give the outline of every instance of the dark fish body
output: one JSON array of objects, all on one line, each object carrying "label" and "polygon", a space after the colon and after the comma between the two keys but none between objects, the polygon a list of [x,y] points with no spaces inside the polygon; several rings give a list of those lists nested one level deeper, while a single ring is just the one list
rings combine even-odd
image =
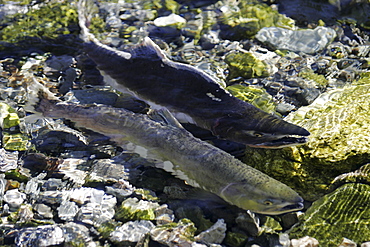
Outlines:
[{"label": "dark fish body", "polygon": [[[80,5],[80,24],[85,42],[85,52],[98,66],[100,70],[113,79],[112,86],[119,90],[127,90],[132,92],[141,99],[163,106],[174,112],[186,113],[198,126],[212,131],[215,136],[253,146],[278,148],[283,146],[299,144],[306,142],[305,136],[310,135],[307,130],[264,112],[250,104],[234,97],[220,86],[213,78],[202,71],[191,66],[169,60],[156,44],[149,38],[145,38],[143,42],[128,52],[119,51],[102,44],[91,34],[85,25],[86,21],[84,12]],[[291,137],[293,135],[299,137]]]},{"label": "dark fish body", "polygon": [[[158,166],[172,173],[192,185],[216,194],[226,201],[243,209],[265,214],[275,215],[298,210],[303,207],[303,200],[297,193],[284,184],[243,163],[227,153],[193,136],[179,125],[174,118],[169,117],[169,124],[152,120],[148,115],[134,113],[124,109],[101,106],[88,106],[71,103],[61,102],[55,99],[51,100],[49,96],[42,89],[39,94],[39,101],[34,109],[47,117],[58,118],[65,118],[75,122],[77,126],[87,128],[105,135],[123,146],[128,140],[138,146],[135,150],[141,150],[140,154],[145,157],[149,151],[151,157],[158,157],[162,161]],[[37,88],[32,91],[41,90]]]}]

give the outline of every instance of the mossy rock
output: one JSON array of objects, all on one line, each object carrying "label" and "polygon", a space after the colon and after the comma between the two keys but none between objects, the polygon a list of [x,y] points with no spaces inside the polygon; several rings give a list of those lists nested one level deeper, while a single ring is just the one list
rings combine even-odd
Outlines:
[{"label": "mossy rock", "polygon": [[324,75],[320,75],[315,73],[313,70],[309,69],[305,69],[301,71],[300,71],[298,75],[303,78],[306,79],[311,80],[315,82],[317,87],[321,88],[325,88],[328,84],[328,80],[326,79]]},{"label": "mossy rock", "polygon": [[226,88],[226,90],[230,92],[233,96],[249,103],[255,106],[268,113],[275,113],[275,110],[276,106],[273,100],[271,95],[266,92],[266,90],[260,87],[252,86],[248,86],[240,84],[236,84]]},{"label": "mossy rock", "polygon": [[256,149],[247,149],[245,155],[244,162],[262,171],[295,189],[305,200],[314,201],[326,193],[332,179],[341,174],[350,172],[359,168],[359,164],[365,164],[370,158],[370,143],[366,140],[370,140],[370,123],[368,119],[370,112],[370,83],[366,84],[363,79],[359,85],[353,85],[333,90],[323,94],[309,106],[303,107],[288,116],[286,120],[305,128],[311,132],[308,143],[303,145],[276,150]]},{"label": "mossy rock", "polygon": [[7,25],[1,30],[0,35],[1,39],[12,43],[16,43],[29,37],[48,38],[54,39],[61,35],[65,35],[73,33],[78,35],[79,31],[77,20],[77,10],[75,7],[71,7],[71,1],[63,0],[65,1],[53,1],[47,4],[42,4],[37,8],[32,8],[25,14],[18,14],[12,17],[13,20],[10,25]]},{"label": "mossy rock", "polygon": [[294,20],[283,15],[274,10],[266,4],[257,3],[254,1],[240,1],[238,5],[239,8],[235,8],[234,6],[229,6],[230,10],[225,12],[221,19],[221,32],[220,34],[223,39],[239,40],[244,39],[249,39],[254,37],[254,36],[261,28],[266,27],[277,26],[275,27],[294,28]]},{"label": "mossy rock", "polygon": [[156,216],[154,210],[159,207],[159,203],[148,202],[150,201],[139,200],[136,198],[129,198],[122,202],[122,203],[116,212],[115,217],[118,220],[124,222],[138,220],[154,220]]},{"label": "mossy rock", "polygon": [[229,67],[230,72],[229,77],[230,79],[234,78],[241,77],[248,79],[249,78],[260,77],[264,77],[268,76],[267,65],[263,61],[259,60],[252,54],[248,52],[247,53],[239,52],[233,52],[226,55],[225,60]]},{"label": "mossy rock", "polygon": [[5,103],[0,102],[0,128],[5,129],[7,129],[19,125],[20,121],[20,120],[15,110]]},{"label": "mossy rock", "polygon": [[300,238],[306,236],[313,237],[319,241],[320,246],[335,247],[339,246],[344,237],[356,242],[359,244],[370,240],[370,226],[369,222],[370,216],[370,209],[368,206],[370,203],[370,185],[358,183],[349,183],[338,188],[331,193],[326,195],[313,203],[311,207],[307,211],[302,219],[302,223],[295,227],[290,234],[290,238]]}]

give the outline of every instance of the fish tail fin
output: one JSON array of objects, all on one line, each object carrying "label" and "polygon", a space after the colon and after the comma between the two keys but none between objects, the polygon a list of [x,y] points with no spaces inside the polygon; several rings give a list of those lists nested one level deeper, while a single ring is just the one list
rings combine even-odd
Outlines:
[{"label": "fish tail fin", "polygon": [[79,0],[78,5],[78,15],[79,25],[81,29],[81,37],[84,42],[96,41],[95,40],[95,36],[90,32],[89,27],[92,19],[94,15],[98,14],[98,8],[96,4],[95,5],[94,0]]}]

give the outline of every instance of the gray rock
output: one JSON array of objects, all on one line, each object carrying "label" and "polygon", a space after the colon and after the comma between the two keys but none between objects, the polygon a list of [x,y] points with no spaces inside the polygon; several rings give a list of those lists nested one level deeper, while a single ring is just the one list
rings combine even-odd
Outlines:
[{"label": "gray rock", "polygon": [[226,224],[223,219],[218,219],[218,221],[210,228],[205,231],[202,232],[198,235],[194,237],[195,241],[206,244],[213,244],[211,243],[219,244],[223,241],[226,235]]},{"label": "gray rock", "polygon": [[93,161],[93,162],[91,171],[89,175],[89,181],[102,182],[117,182],[121,179],[128,179],[128,174],[125,170],[125,168],[122,164],[118,163],[114,163],[114,161],[109,159],[100,159]]},{"label": "gray rock", "polygon": [[5,192],[5,188],[7,184],[7,180],[5,178],[5,174],[0,174],[0,203],[3,199],[4,193]]},{"label": "gray rock", "polygon": [[141,220],[139,221],[130,221],[126,223],[121,226],[116,228],[116,230],[112,232],[109,238],[112,242],[125,242],[134,243],[139,242],[156,226],[150,221],[145,220]]},{"label": "gray rock", "polygon": [[163,204],[154,210],[156,223],[159,225],[164,224],[170,223],[174,221],[175,217],[173,210],[169,209],[167,204]]},{"label": "gray rock", "polygon": [[60,244],[64,242],[63,230],[59,226],[55,225],[44,225],[46,226],[32,227],[21,229],[18,233],[18,235],[15,240],[16,245],[21,247],[38,246],[42,247],[43,246],[51,246]]},{"label": "gray rock", "polygon": [[107,186],[105,187],[106,191],[106,193],[112,195],[116,197],[118,201],[122,201],[133,193],[135,189],[128,181],[121,179],[116,183],[111,186]]},{"label": "gray rock", "polygon": [[64,236],[65,241],[64,239],[65,246],[80,246],[93,247],[98,246],[92,239],[90,235],[89,236],[90,231],[89,230],[86,226],[72,222],[69,222],[65,224],[60,226],[63,230]]},{"label": "gray rock", "polygon": [[46,191],[54,191],[59,190],[63,188],[64,188],[65,184],[63,183],[61,179],[50,178],[43,184],[42,189]]},{"label": "gray rock", "polygon": [[289,50],[295,52],[302,52],[308,54],[313,54],[322,50],[336,37],[336,33],[333,29],[320,26],[314,29],[298,30],[291,30],[283,28],[275,27],[265,27],[260,30],[255,37],[261,42],[269,46],[270,48],[284,50],[284,49]]},{"label": "gray rock", "polygon": [[17,168],[18,152],[18,151],[11,152],[6,150],[2,148],[0,150],[0,170],[1,172],[5,172]]},{"label": "gray rock", "polygon": [[57,209],[58,213],[58,217],[63,220],[68,221],[73,221],[75,216],[77,215],[79,209],[76,203],[68,201],[63,201],[59,207]]},{"label": "gray rock", "polygon": [[40,192],[39,196],[37,201],[40,203],[51,204],[60,204],[63,200],[63,192],[61,191],[43,191],[45,192]]},{"label": "gray rock", "polygon": [[52,209],[48,206],[44,204],[35,204],[33,207],[36,212],[41,216],[44,218],[49,218],[47,219],[53,218],[53,214]]},{"label": "gray rock", "polygon": [[115,205],[115,200],[111,200],[111,202],[107,203],[88,203],[80,208],[77,217],[78,220],[84,223],[96,226],[98,226],[102,223],[111,219],[112,219],[115,213],[114,207]]}]

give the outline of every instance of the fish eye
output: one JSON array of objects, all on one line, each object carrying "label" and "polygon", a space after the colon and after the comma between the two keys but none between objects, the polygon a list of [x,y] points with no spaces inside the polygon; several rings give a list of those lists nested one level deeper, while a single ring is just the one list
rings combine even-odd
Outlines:
[{"label": "fish eye", "polygon": [[263,133],[255,132],[252,134],[256,137],[261,137],[265,135]]},{"label": "fish eye", "polygon": [[263,203],[264,205],[269,206],[273,205],[273,202],[270,200],[265,200]]}]

